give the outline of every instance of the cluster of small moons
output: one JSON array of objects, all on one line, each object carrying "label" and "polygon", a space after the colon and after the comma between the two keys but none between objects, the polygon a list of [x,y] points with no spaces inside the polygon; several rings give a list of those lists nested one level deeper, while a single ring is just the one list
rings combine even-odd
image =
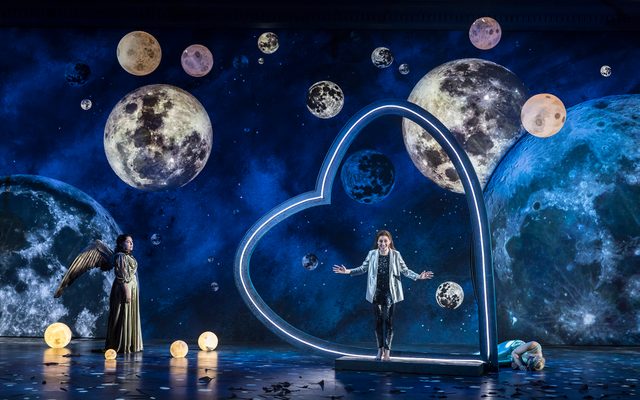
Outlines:
[{"label": "cluster of small moons", "polygon": [[521,122],[526,131],[537,137],[546,138],[554,135],[560,131],[566,120],[566,109],[562,101],[557,97],[552,94],[547,93],[543,93],[532,96],[528,99],[523,106],[521,112]]},{"label": "cluster of small moons", "polygon": [[[60,349],[64,348],[70,343],[72,336],[71,329],[65,324],[61,322],[56,322],[49,325],[44,332],[44,340],[49,347],[56,349]],[[216,334],[210,331],[204,331],[199,337],[197,342],[200,349],[205,352],[210,352],[215,350],[218,346],[219,340]],[[169,351],[173,358],[182,358],[187,355],[189,348],[186,342],[182,340],[177,340],[170,344]],[[104,353],[105,360],[115,360],[117,357],[117,351],[113,349],[107,349]]]},{"label": "cluster of small moons", "polygon": [[[207,352],[214,351],[217,347],[219,342],[217,335],[210,331],[204,331],[199,337],[197,342],[200,350]],[[171,344],[169,349],[170,353],[173,358],[184,358],[188,353],[189,349],[188,345],[185,341],[181,340],[176,340]]]}]

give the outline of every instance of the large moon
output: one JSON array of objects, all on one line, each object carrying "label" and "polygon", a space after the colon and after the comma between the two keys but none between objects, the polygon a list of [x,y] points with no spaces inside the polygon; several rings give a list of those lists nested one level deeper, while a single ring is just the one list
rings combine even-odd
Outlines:
[{"label": "large moon", "polygon": [[503,310],[499,315],[500,337],[523,337],[544,338],[547,343],[562,345],[633,345],[640,341],[640,227],[640,94],[600,98],[579,104],[569,109],[567,123],[557,135],[542,140],[528,134],[510,150],[494,173],[485,191],[485,197],[493,239],[497,299]]},{"label": "large moon", "polygon": [[97,269],[88,272],[67,288],[61,298],[54,299],[53,294],[72,259],[95,238],[113,245],[120,230],[108,212],[93,199],[76,188],[60,181],[40,176],[25,175],[0,176],[0,336],[42,336],[47,326],[55,322],[63,322],[72,329],[74,336],[91,337],[104,335],[108,316],[109,298],[113,273],[104,273]]},{"label": "large moon", "polygon": [[108,118],[104,132],[104,148],[109,163],[114,172],[126,183],[134,188],[152,191],[180,187],[191,181],[204,167],[210,154],[213,138],[211,122],[205,109],[197,99],[186,91],[170,85],[159,84],[141,87],[127,94],[115,105]]},{"label": "large moon", "polygon": [[143,76],[152,73],[159,65],[162,57],[161,48],[158,41],[149,33],[142,31],[133,31],[124,36],[117,45],[117,58],[122,68],[129,73],[138,76]]},{"label": "large moon", "polygon": [[[506,152],[523,134],[520,122],[520,114],[521,108],[527,97],[527,90],[519,78],[503,66],[482,59],[463,59],[452,61],[436,67],[424,76],[416,85],[407,100],[420,106],[438,118],[452,133],[467,153],[474,167],[483,188],[495,167]],[[464,192],[461,182],[452,162],[439,144],[421,127],[409,120],[403,119],[403,131],[405,146],[414,164],[422,174],[443,188],[458,193]]]}]

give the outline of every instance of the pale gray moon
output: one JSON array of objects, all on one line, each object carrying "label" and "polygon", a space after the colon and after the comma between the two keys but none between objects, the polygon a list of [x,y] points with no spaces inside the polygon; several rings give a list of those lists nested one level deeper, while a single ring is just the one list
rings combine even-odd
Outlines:
[{"label": "pale gray moon", "polygon": [[344,94],[339,86],[333,82],[329,81],[321,81],[313,84],[309,89],[307,95],[307,107],[314,116],[325,119],[331,118],[337,115],[343,107],[344,103]]},{"label": "pale gray moon", "polygon": [[124,36],[117,45],[117,58],[122,68],[129,73],[138,76],[142,76],[150,74],[159,66],[162,55],[161,48],[158,41],[149,33],[142,31],[133,31]]},{"label": "pale gray moon", "polygon": [[371,56],[371,60],[375,67],[382,69],[389,67],[393,63],[394,59],[393,55],[390,49],[383,47],[378,47],[373,50]]},{"label": "pale gray moon", "polygon": [[472,44],[477,48],[481,50],[489,50],[496,46],[500,42],[502,31],[500,25],[496,20],[490,17],[483,17],[475,20],[469,30],[469,37]]},{"label": "pale gray moon", "polygon": [[441,307],[449,309],[455,309],[459,307],[463,302],[464,298],[464,292],[462,288],[458,283],[451,281],[446,281],[439,285],[436,291],[435,297],[438,304]]},{"label": "pale gray moon", "polygon": [[126,95],[113,107],[104,129],[104,148],[109,163],[114,172],[127,184],[137,189],[153,191],[183,186],[195,178],[204,167],[210,154],[213,138],[211,122],[205,109],[195,97],[180,88],[164,84],[143,86]]},{"label": "pale gray moon", "polygon": [[114,272],[104,272],[94,268],[79,278],[56,300],[53,295],[69,265],[76,255],[93,240],[99,239],[112,247],[120,230],[108,211],[89,196],[73,186],[44,176],[26,175],[0,176],[0,336],[22,336],[41,337],[49,324],[60,321],[69,326],[74,336],[91,337],[104,335],[108,319],[109,297]]},{"label": "pale gray moon", "polygon": [[258,47],[260,51],[266,54],[271,54],[277,51],[279,47],[279,41],[278,37],[275,33],[271,32],[265,32],[259,36],[257,43]]},{"label": "pale gray moon", "polygon": [[565,123],[566,117],[566,110],[564,105],[560,99],[551,94],[544,93],[535,95],[528,99],[522,107],[521,116],[522,123],[527,132],[537,137],[546,138],[558,133]]},{"label": "pale gray moon", "polygon": [[183,51],[181,57],[181,64],[185,72],[189,75],[195,77],[202,77],[208,74],[212,69],[214,62],[213,56],[210,50],[206,46],[198,44],[192,44]]},{"label": "pale gray moon", "polygon": [[[503,66],[482,59],[461,59],[448,62],[435,68],[425,75],[415,86],[408,99],[428,111],[441,121],[452,133],[465,150],[473,165],[483,188],[494,169],[502,157],[515,142],[524,134],[520,122],[520,114],[521,108],[527,97],[527,90],[519,78]],[[461,182],[452,162],[439,144],[421,127],[409,120],[403,119],[403,131],[405,146],[414,164],[422,174],[444,189],[459,193],[464,192]]]}]

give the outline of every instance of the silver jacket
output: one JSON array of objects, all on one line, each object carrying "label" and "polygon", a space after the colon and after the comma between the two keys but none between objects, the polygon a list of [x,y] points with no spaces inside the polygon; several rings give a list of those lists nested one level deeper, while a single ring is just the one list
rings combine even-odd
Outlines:
[{"label": "silver jacket", "polygon": [[[415,281],[420,276],[407,267],[400,253],[396,250],[390,249],[389,272],[389,286],[392,299],[394,304],[403,300],[403,291],[400,278],[401,274]],[[351,270],[350,275],[355,276],[368,272],[366,300],[372,303],[375,294],[378,268],[378,259],[379,253],[377,249],[370,251],[361,266]]]}]

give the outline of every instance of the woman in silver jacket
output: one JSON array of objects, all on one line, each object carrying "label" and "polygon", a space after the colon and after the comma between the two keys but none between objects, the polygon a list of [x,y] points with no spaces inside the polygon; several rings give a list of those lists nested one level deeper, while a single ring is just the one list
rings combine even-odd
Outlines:
[{"label": "woman in silver jacket", "polygon": [[358,275],[368,273],[366,300],[373,304],[376,321],[376,327],[375,331],[378,349],[376,360],[390,361],[390,349],[393,336],[393,315],[396,303],[404,299],[400,278],[401,274],[413,280],[433,279],[433,272],[427,271],[418,274],[407,267],[400,253],[395,249],[390,231],[382,230],[376,234],[373,249],[368,254],[361,266],[353,269],[348,269],[343,265],[334,265],[333,270],[337,274]]}]

